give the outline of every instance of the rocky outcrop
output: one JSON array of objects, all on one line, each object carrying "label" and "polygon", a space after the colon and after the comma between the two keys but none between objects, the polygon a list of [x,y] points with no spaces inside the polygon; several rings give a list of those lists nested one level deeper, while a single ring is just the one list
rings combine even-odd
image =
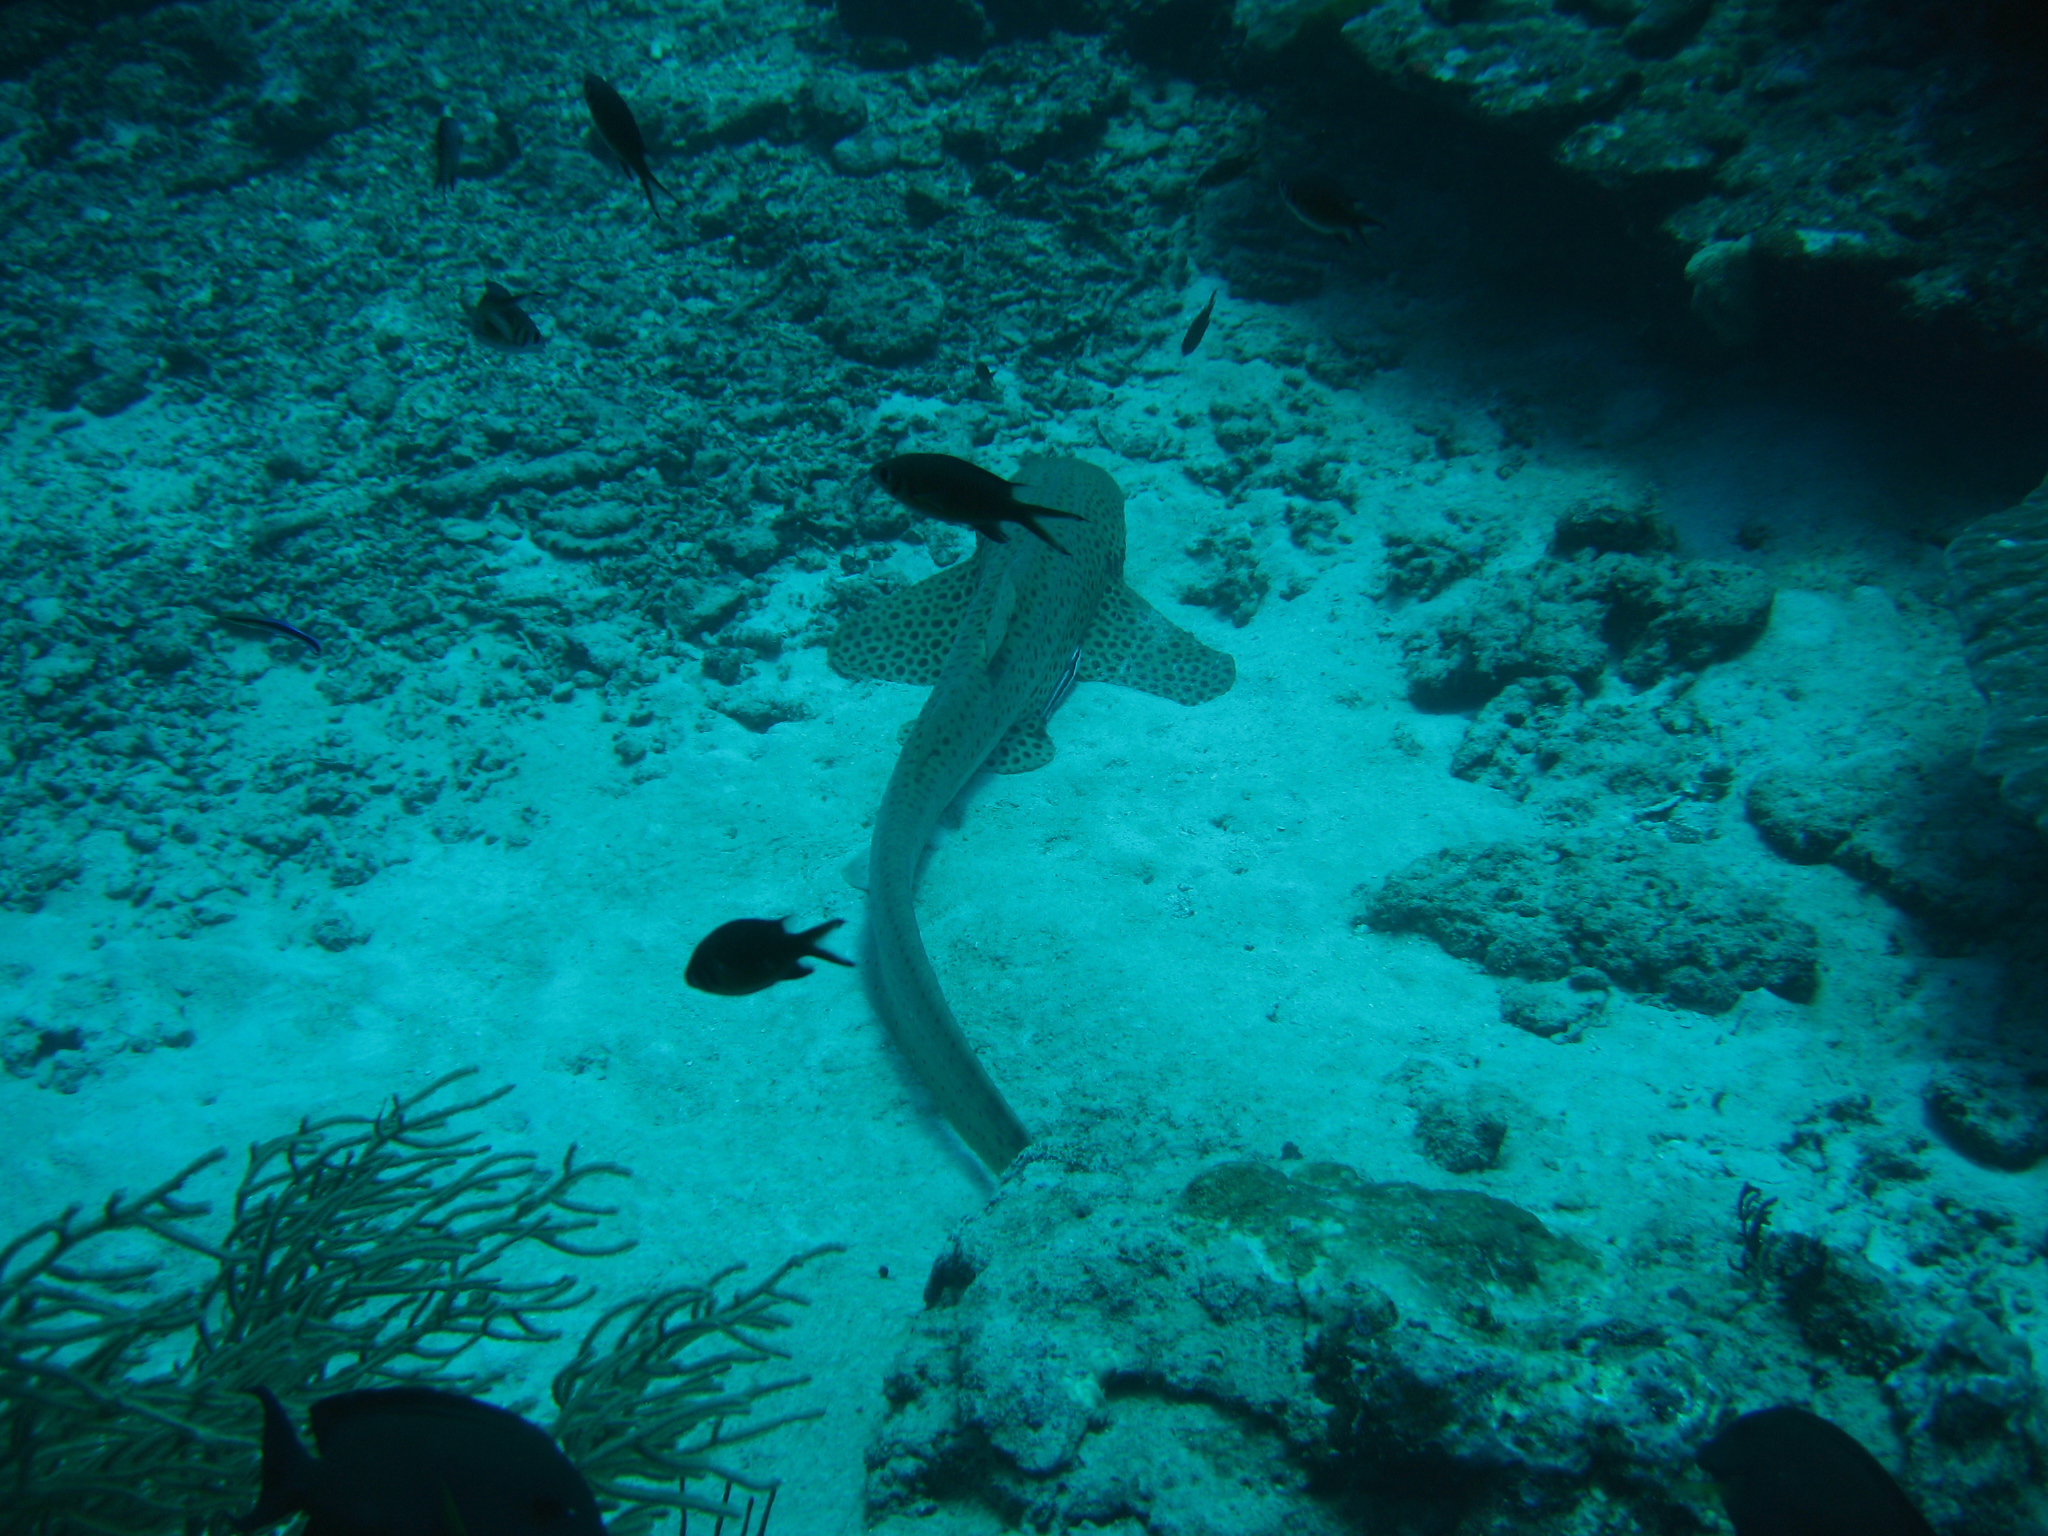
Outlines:
[{"label": "rocky outcrop", "polygon": [[[1746,340],[1756,322],[1755,294],[1786,269],[1827,269],[1891,285],[1908,314],[1963,318],[1982,333],[2048,346],[2048,211],[2039,169],[2048,122],[2048,14],[2026,0],[1575,0],[1367,0],[1343,27],[1344,42],[1378,76],[1545,143],[1560,165],[1665,208],[1664,227],[1686,252],[1695,313],[1729,341]],[[1239,0],[1238,17],[1251,35],[1271,37],[1302,8],[1288,0]]]},{"label": "rocky outcrop", "polygon": [[1948,553],[1952,600],[1962,621],[1971,675],[1989,705],[1989,718],[1977,751],[1977,766],[1999,780],[2006,801],[2048,833],[2048,481],[2017,506],[1975,523],[1950,545]]},{"label": "rocky outcrop", "polygon": [[1533,844],[1488,843],[1443,849],[1388,877],[1369,900],[1359,920],[1379,932],[1423,934],[1454,956],[1475,960],[1495,976],[1613,983],[1694,1011],[1719,1014],[1737,1005],[1744,992],[1763,987],[1800,1002],[1812,998],[1819,980],[1815,932],[1769,896],[1743,887],[1695,851],[1646,837],[1565,839]]},{"label": "rocky outcrop", "polygon": [[[1949,1306],[1808,1235],[1763,1233],[1747,1253],[1730,1221],[1726,1255],[1706,1251],[1703,1231],[1617,1249],[1581,1242],[1517,1205],[1476,1190],[1381,1180],[1283,1148],[1280,1160],[1259,1159],[1179,1128],[1103,1111],[1050,1132],[1024,1153],[987,1209],[964,1224],[931,1267],[923,1311],[884,1386],[888,1409],[868,1453],[868,1529],[880,1536],[961,1536],[1001,1529],[1321,1536],[1364,1530],[1519,1531],[1704,1529],[1715,1517],[1712,1495],[1684,1475],[1704,1438],[1740,1404],[1809,1398],[1825,1378],[1828,1410],[1895,1464],[1937,1525],[2017,1536],[2040,1509],[2028,1473],[2043,1441],[2039,1385],[2027,1347],[1966,1304]],[[1926,1262],[1978,1267],[1994,1256],[1980,1235],[1977,1256]],[[1898,1422],[1915,1454],[1902,1456],[1891,1438]]]}]

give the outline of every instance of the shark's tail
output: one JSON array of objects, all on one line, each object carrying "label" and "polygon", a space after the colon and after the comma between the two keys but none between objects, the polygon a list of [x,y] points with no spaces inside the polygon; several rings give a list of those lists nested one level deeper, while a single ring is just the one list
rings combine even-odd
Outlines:
[{"label": "shark's tail", "polygon": [[910,844],[910,858],[885,847],[880,826],[868,873],[868,962],[866,978],[876,1010],[916,1076],[926,1085],[948,1122],[991,1171],[999,1175],[1029,1142],[1028,1133],[974,1055],[947,1003],[924,948],[913,905],[915,869],[923,841]]}]

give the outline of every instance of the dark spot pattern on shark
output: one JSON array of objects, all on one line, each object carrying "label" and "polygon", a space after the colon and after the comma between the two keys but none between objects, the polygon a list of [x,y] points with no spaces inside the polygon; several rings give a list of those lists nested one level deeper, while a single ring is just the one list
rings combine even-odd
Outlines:
[{"label": "dark spot pattern on shark", "polygon": [[941,813],[975,772],[1027,772],[1054,759],[1046,720],[1076,681],[1111,681],[1192,705],[1216,697],[1233,686],[1236,663],[1166,620],[1123,582],[1125,536],[1122,492],[1108,473],[1076,459],[1028,460],[1013,483],[1021,500],[1070,514],[1065,555],[1032,541],[979,542],[973,559],[893,594],[844,622],[828,647],[828,663],[844,677],[883,677],[933,688],[904,744],[877,813],[868,862],[868,986],[876,1009],[901,1053],[962,1139],[992,1171],[1001,1171],[1029,1141],[1028,1133],[974,1055],[948,1005],[916,928],[914,889],[918,862]]}]

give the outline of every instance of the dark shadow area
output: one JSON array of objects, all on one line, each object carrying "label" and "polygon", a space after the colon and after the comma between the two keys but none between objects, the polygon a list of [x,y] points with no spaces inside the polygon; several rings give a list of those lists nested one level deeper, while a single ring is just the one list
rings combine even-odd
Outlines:
[{"label": "dark shadow area", "polygon": [[113,18],[155,10],[169,0],[19,0],[0,6],[0,79],[20,78],[59,51],[90,36],[97,27]]},{"label": "dark shadow area", "polygon": [[[1720,340],[1695,314],[1682,245],[1661,227],[1671,210],[1699,189],[1658,186],[1611,190],[1556,165],[1545,144],[1489,126],[1443,104],[1391,87],[1353,59],[1334,25],[1314,28],[1269,61],[1244,60],[1226,83],[1266,102],[1272,121],[1259,174],[1271,179],[1308,172],[1340,177],[1386,224],[1363,261],[1411,294],[1457,300],[1487,329],[1524,330],[1539,315],[1553,328],[1579,327],[1628,342],[1640,362],[1725,387],[1794,394],[1864,417],[1938,452],[1960,501],[2002,506],[2016,501],[2048,474],[2048,356],[1949,318],[1925,321],[1907,314],[1894,268],[1761,258],[1757,270],[1754,341],[1736,348]],[[1934,527],[1923,534],[1940,541],[1955,529]]]}]

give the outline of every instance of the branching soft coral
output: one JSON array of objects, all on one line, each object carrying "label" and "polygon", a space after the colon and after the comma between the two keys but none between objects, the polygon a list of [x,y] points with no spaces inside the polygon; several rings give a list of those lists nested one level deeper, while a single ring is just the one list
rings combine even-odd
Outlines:
[{"label": "branching soft coral", "polygon": [[[429,1103],[470,1070],[448,1076],[372,1117],[334,1117],[252,1147],[225,1235],[214,1241],[197,1224],[209,1211],[180,1192],[224,1154],[215,1150],[137,1198],[117,1193],[90,1215],[77,1206],[0,1246],[0,1531],[10,1536],[140,1536],[204,1530],[248,1504],[257,1485],[258,1420],[247,1392],[260,1384],[294,1405],[359,1388],[415,1383],[480,1395],[503,1374],[463,1370],[461,1358],[483,1340],[532,1344],[560,1338],[548,1320],[596,1298],[575,1275],[512,1280],[500,1266],[537,1248],[584,1260],[622,1251],[589,1236],[611,1209],[586,1200],[587,1180],[626,1175],[617,1164],[577,1164],[573,1146],[554,1170],[527,1152],[496,1152],[453,1124],[511,1090],[437,1106]],[[691,1476],[730,1477],[712,1451],[806,1415],[748,1419],[754,1402],[806,1379],[745,1380],[747,1369],[781,1357],[764,1336],[788,1325],[782,1281],[815,1253],[792,1259],[757,1286],[716,1294],[729,1269],[707,1283],[624,1302],[603,1312],[555,1383],[556,1435],[630,1531],[665,1508],[721,1509],[685,1491]]]}]

